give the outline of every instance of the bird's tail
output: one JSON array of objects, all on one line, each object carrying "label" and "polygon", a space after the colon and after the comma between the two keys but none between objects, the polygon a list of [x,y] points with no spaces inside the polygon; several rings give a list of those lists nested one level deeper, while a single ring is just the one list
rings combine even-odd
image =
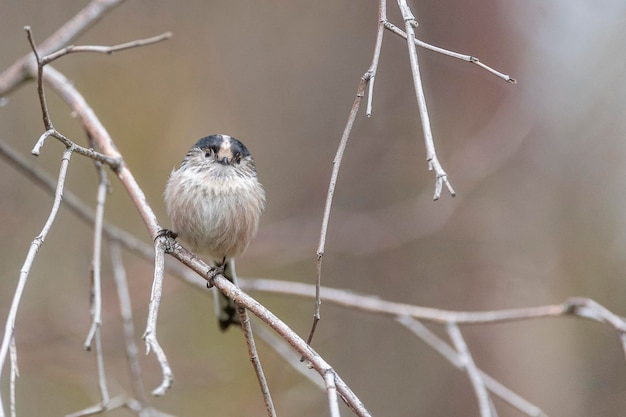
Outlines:
[{"label": "bird's tail", "polygon": [[[240,325],[241,323],[237,309],[237,307],[233,301],[216,288],[213,289],[214,295],[214,303],[216,315],[218,320],[221,331],[225,331],[231,324]],[[231,281],[234,285],[238,286],[235,270],[234,259],[229,259],[224,265],[224,277]]]}]

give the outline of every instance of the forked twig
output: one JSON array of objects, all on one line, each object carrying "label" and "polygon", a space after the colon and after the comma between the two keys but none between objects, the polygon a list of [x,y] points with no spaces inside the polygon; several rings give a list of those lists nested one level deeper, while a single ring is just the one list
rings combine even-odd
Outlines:
[{"label": "forked twig", "polygon": [[416,47],[414,41],[415,37],[414,28],[418,25],[416,20],[407,4],[406,0],[398,0],[398,4],[400,8],[405,24],[407,39],[407,43],[410,63],[421,122],[426,150],[426,154],[429,170],[434,170],[436,177],[436,183],[434,196],[434,200],[438,200],[440,196],[444,183],[453,197],[455,192],[448,180],[447,175],[438,160],[435,149],[432,131],[419,69]]},{"label": "forked twig", "polygon": [[153,350],[162,370],[162,383],[151,392],[156,396],[162,396],[171,386],[173,382],[173,374],[164,351],[160,345],[156,335],[158,314],[162,290],[164,274],[164,262],[166,249],[169,244],[168,238],[164,236],[158,236],[155,242],[154,275],[146,329],[143,337],[146,345],[146,354]]},{"label": "forked twig", "polygon": [[472,356],[456,323],[451,322],[445,327],[457,351],[463,368],[467,373],[479,403],[479,408],[481,417],[497,417],[496,413],[480,373],[473,360]]},{"label": "forked twig", "polygon": [[[411,317],[405,316],[397,316],[396,320],[415,335],[422,341],[432,348],[454,366],[460,370],[464,370],[464,363],[460,357],[459,353],[452,348],[448,343],[443,340],[419,321]],[[478,372],[486,388],[511,406],[530,417],[547,417],[547,415],[538,407],[523,398],[513,391],[506,387],[489,375],[478,368]]]}]

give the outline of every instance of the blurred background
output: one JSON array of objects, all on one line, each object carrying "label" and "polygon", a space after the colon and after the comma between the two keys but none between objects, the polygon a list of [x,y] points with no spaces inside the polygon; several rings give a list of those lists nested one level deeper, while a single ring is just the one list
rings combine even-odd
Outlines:
[{"label": "blurred background", "polygon": [[[559,303],[571,296],[591,297],[617,314],[626,315],[626,220],[626,167],[625,4],[622,0],[586,1],[414,0],[420,40],[470,55],[519,80],[511,85],[471,64],[418,49],[438,156],[458,194],[433,203],[434,177],[427,169],[420,124],[404,40],[386,31],[376,85],[372,118],[358,116],[340,171],[324,260],[322,283],[400,302],[452,310],[489,310]],[[171,31],[175,36],[167,42],[111,55],[75,54],[53,64],[73,81],[109,131],[164,227],[169,225],[161,197],[165,181],[192,143],[206,134],[227,133],[244,141],[254,156],[269,201],[256,239],[238,265],[239,275],[314,283],[317,242],[332,163],[360,78],[370,64],[376,33],[376,1],[189,1],[126,1],[73,43],[112,45]],[[90,324],[88,299],[92,230],[64,208],[35,261],[18,315],[16,337],[21,375],[17,385],[18,415],[64,415],[99,401],[94,355],[81,349]],[[462,328],[478,366],[552,416],[623,416],[626,409],[626,365],[614,331],[603,325],[578,319],[561,318]],[[314,347],[331,363],[375,416],[478,416],[476,400],[467,378],[390,319],[324,304]],[[209,295],[168,275],[159,317],[159,336],[175,373],[175,384],[165,397],[150,399],[155,408],[180,416],[263,416],[263,404],[240,332],[219,333]],[[40,231],[51,207],[51,197],[1,160],[0,197],[0,318],[4,322],[28,245]],[[0,71],[30,50],[22,26],[30,25],[39,43],[88,3],[83,1],[0,0]],[[43,130],[34,82],[13,91],[0,109],[0,138],[56,177],[63,147],[51,139],[37,159],[29,151]],[[279,415],[328,415],[325,395],[259,341],[260,353]],[[105,249],[103,341],[111,395],[130,393],[119,310],[108,255]],[[138,343],[145,326],[153,265],[125,252]],[[314,306],[310,300],[256,292],[252,294],[302,335],[308,334]],[[114,176],[105,219],[150,243],[145,227]],[[94,207],[97,177],[90,160],[73,156],[66,186]],[[85,135],[63,102],[51,92],[47,94],[55,128],[83,145]],[[149,390],[160,382],[160,370],[153,356],[141,357],[145,385]],[[500,416],[522,415],[497,399]],[[389,19],[401,26],[395,2],[389,2]],[[8,365],[0,389],[8,402]],[[132,415],[121,409],[110,416]]]}]

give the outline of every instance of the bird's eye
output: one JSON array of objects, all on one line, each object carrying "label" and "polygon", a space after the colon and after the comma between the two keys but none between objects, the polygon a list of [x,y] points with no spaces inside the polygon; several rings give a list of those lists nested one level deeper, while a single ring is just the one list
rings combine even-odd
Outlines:
[{"label": "bird's eye", "polygon": [[205,157],[208,157],[206,158],[213,156],[214,152],[213,149],[209,148],[206,148],[205,151]]},{"label": "bird's eye", "polygon": [[233,158],[238,164],[241,161],[242,157],[242,156],[241,152],[235,152],[233,156]]}]

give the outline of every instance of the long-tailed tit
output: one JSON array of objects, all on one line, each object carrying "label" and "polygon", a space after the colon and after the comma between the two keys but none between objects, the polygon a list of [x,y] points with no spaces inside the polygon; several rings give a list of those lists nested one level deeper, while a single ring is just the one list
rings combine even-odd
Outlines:
[{"label": "long-tailed tit", "polygon": [[[227,135],[220,134],[203,137],[188,151],[179,169],[173,170],[167,183],[164,195],[167,212],[171,220],[173,231],[186,242],[195,251],[209,255],[216,266],[223,267],[225,277],[237,284],[234,264],[234,260],[245,251],[256,232],[260,216],[265,206],[265,192],[257,177],[255,163],[246,146],[238,140]],[[240,322],[235,304],[218,290],[214,290],[216,311],[221,329],[226,330],[230,324]]]}]

